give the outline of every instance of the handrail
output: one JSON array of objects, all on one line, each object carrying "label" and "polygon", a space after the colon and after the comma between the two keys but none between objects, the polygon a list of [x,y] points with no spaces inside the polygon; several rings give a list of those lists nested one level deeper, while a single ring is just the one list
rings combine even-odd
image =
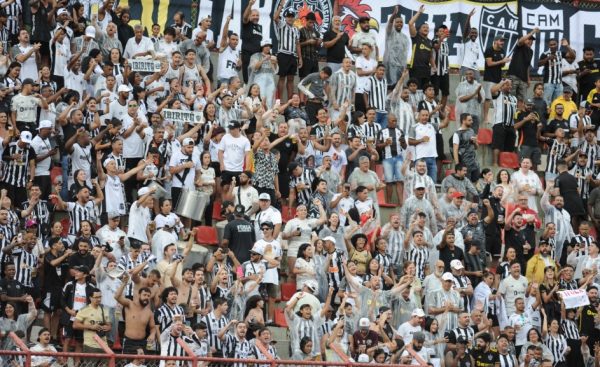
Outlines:
[{"label": "handrail", "polygon": [[25,365],[30,367],[31,363],[31,352],[30,350],[24,342],[12,331],[9,334],[9,336],[13,341],[18,348],[22,350],[21,351],[25,353],[25,361],[26,359]]},{"label": "handrail", "polygon": [[115,355],[114,351],[110,348],[108,346],[104,340],[97,334],[93,334],[93,338],[100,346],[103,349],[105,353],[109,355],[110,360],[109,363],[109,367],[115,367],[116,365]]},{"label": "handrail", "polygon": [[176,340],[176,341],[184,350],[188,356],[192,357],[193,358],[192,362],[192,366],[195,367],[198,365],[198,357],[194,354],[192,350],[187,343],[185,343],[179,336]]}]

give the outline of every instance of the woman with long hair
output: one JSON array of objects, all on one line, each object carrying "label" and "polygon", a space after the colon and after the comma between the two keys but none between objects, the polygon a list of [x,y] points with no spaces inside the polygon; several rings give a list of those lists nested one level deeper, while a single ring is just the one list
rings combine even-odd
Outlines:
[{"label": "woman with long hair", "polygon": [[78,238],[83,238],[87,240],[91,248],[98,246],[103,246],[97,236],[95,236],[95,231],[93,225],[90,221],[86,220],[82,220],[80,223],[80,230],[77,235]]},{"label": "woman with long hair", "polygon": [[20,91],[22,86],[22,82],[20,78],[21,65],[18,61],[14,61],[8,66],[8,70],[4,76],[3,80],[7,87],[11,95],[15,95],[21,92]]},{"label": "woman with long hair", "polygon": [[556,275],[556,270],[554,266],[546,266],[544,269],[544,281],[539,285],[539,289],[543,308],[549,320],[556,319],[560,321],[561,314],[560,313],[560,300],[558,296],[559,284]]},{"label": "woman with long hair", "polygon": [[427,317],[425,320],[425,325],[424,327],[426,340],[424,346],[428,348],[434,358],[444,359],[444,353],[446,345],[446,340],[442,332],[440,332],[438,320],[432,317]]},{"label": "woman with long hair", "polygon": [[27,295],[25,301],[28,306],[28,312],[20,315],[17,315],[18,306],[12,302],[6,303],[3,311],[4,317],[0,317],[0,329],[5,335],[3,339],[0,339],[0,350],[10,350],[14,346],[12,338],[8,337],[8,333],[11,332],[22,331],[26,336],[28,328],[29,328],[37,316],[37,310],[33,298]]},{"label": "woman with long hair", "polygon": [[568,346],[566,337],[561,333],[560,326],[560,321],[557,319],[549,318],[547,332],[544,338],[544,343],[552,353],[553,357],[553,367],[567,367],[565,356],[571,352],[571,348]]},{"label": "woman with long hair", "polygon": [[82,187],[87,187],[89,190],[92,197],[95,193],[95,188],[91,187],[87,184],[88,178],[86,172],[82,169],[77,169],[73,174],[73,183],[69,189],[69,198],[76,202],[76,196],[79,191]]},{"label": "woman with long hair", "polygon": [[514,197],[517,193],[511,180],[511,176],[508,170],[502,169],[496,174],[496,185],[502,186],[504,188],[502,200],[501,199],[502,203],[511,202],[515,202],[515,197]]},{"label": "woman with long hair", "polygon": [[354,229],[345,235],[345,241],[349,256],[349,260],[351,260],[355,262],[357,266],[357,275],[363,276],[367,273],[367,269],[372,257],[367,247],[368,239],[366,235],[362,233],[353,234],[358,227],[354,227]]},{"label": "woman with long hair", "polygon": [[[359,136],[364,144],[366,139],[362,125],[365,123],[366,119],[365,113],[361,111],[357,111],[352,114],[352,118],[351,123],[348,127],[346,133],[348,140],[355,136]],[[349,171],[348,175],[351,173]]]},{"label": "woman with long hair", "polygon": [[304,243],[299,247],[295,263],[295,267],[291,270],[296,276],[296,288],[298,291],[302,289],[303,285],[309,280],[313,280],[317,281],[317,270],[313,259],[314,255],[314,247],[308,243]]},{"label": "woman with long hair", "polygon": [[495,273],[496,273],[495,287],[497,287],[501,281],[510,275],[510,263],[515,260],[517,255],[516,250],[512,247],[508,247],[505,251],[504,257],[498,266]]}]

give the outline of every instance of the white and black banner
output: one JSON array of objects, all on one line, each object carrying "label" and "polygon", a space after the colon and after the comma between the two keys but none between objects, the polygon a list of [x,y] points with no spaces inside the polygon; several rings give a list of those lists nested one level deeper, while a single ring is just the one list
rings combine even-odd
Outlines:
[{"label": "white and black banner", "polygon": [[148,59],[128,59],[128,63],[131,68],[131,71],[137,72],[152,73],[159,72],[161,69],[161,62],[159,61]]},{"label": "white and black banner", "polygon": [[183,124],[187,123],[194,124],[200,123],[202,120],[202,112],[196,111],[188,111],[172,109],[163,109],[161,113],[164,119],[173,122],[178,122]]},{"label": "white and black banner", "polygon": [[576,51],[578,60],[582,59],[583,48],[588,46],[596,48],[596,53],[600,48],[600,10],[587,10],[574,7],[565,3],[553,4],[542,4],[526,1],[519,1],[519,11],[521,24],[521,34],[528,33],[536,27],[540,28],[540,33],[536,37],[533,47],[534,51],[534,59],[531,64],[536,66],[540,55],[548,49],[547,44],[550,39],[557,39],[560,45],[561,39],[566,38],[570,43],[570,47]]}]

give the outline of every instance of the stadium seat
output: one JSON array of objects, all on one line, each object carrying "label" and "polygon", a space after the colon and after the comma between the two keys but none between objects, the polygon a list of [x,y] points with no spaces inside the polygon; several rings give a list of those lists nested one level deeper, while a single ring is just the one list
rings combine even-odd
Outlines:
[{"label": "stadium seat", "polygon": [[276,325],[280,327],[287,328],[288,326],[284,313],[284,309],[280,308],[276,308],[275,310],[274,317],[274,321]]},{"label": "stadium seat", "polygon": [[385,208],[394,208],[398,205],[391,203],[387,203],[385,197],[385,190],[383,189],[378,191],[377,192],[377,197],[379,206]]},{"label": "stadium seat", "polygon": [[492,130],[490,129],[480,128],[478,132],[477,139],[479,145],[490,145],[492,142]]},{"label": "stadium seat", "polygon": [[289,301],[296,292],[296,284],[294,283],[282,283],[281,286],[281,300],[286,302]]},{"label": "stadium seat", "polygon": [[517,154],[518,153],[510,152],[500,152],[499,157],[499,163],[498,161],[499,166],[504,168],[515,169],[519,167],[519,158]]},{"label": "stadium seat", "polygon": [[216,228],[211,226],[198,226],[195,238],[196,243],[203,245],[211,245],[213,246],[218,245],[218,236]]},{"label": "stadium seat", "polygon": [[63,226],[63,230],[61,234],[63,237],[66,236],[67,236],[70,226],[70,221],[69,217],[67,217],[60,220],[60,222]]},{"label": "stadium seat", "polygon": [[453,169],[449,169],[445,170],[445,177],[449,176],[455,172]]},{"label": "stadium seat", "polygon": [[377,164],[375,167],[375,171],[379,179],[383,182],[385,182],[384,175],[384,169],[382,164]]},{"label": "stadium seat", "polygon": [[282,206],[281,212],[282,218],[283,223],[286,223],[295,217],[296,213],[296,208],[294,207],[291,208],[291,215],[288,214],[288,206]]},{"label": "stadium seat", "polygon": [[449,109],[450,109],[449,118],[450,121],[456,121],[456,114],[455,105],[448,105]]},{"label": "stadium seat", "polygon": [[219,201],[220,202],[215,201],[213,204],[213,208],[212,215],[213,220],[220,221],[224,219],[221,215],[222,205],[223,204]]}]

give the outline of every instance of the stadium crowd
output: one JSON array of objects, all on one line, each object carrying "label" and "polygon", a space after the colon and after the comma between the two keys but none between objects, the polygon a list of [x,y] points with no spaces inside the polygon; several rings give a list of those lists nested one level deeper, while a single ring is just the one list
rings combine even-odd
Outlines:
[{"label": "stadium crowd", "polygon": [[[31,351],[104,352],[94,336],[137,356],[128,366],[143,366],[145,354],[184,356],[180,338],[199,356],[270,359],[280,355],[270,327],[288,325],[291,360],[353,361],[458,367],[538,367],[591,366],[600,364],[600,249],[593,234],[600,229],[600,61],[594,48],[572,49],[567,39],[549,39],[537,66],[544,71],[530,96],[532,48],[538,30],[522,35],[513,50],[504,49],[504,36],[498,35],[490,48],[482,51],[471,12],[462,30],[464,48],[459,83],[451,90],[447,26],[423,23],[423,6],[405,24],[396,7],[385,28],[385,51],[379,49],[369,18],[357,19],[357,30],[350,38],[335,15],[327,32],[319,33],[314,12],[301,19],[282,4],[273,13],[278,47],[274,54],[271,40],[264,38],[254,0],[244,9],[240,35],[230,32],[228,16],[217,40],[208,17],[191,26],[179,11],[167,27],[132,25],[128,8],[107,0],[95,11],[89,3],[63,0],[9,0],[0,4],[0,150],[2,154],[0,204],[0,350],[17,349],[11,331],[31,345]],[[196,237],[221,224],[222,239],[201,262],[192,262]],[[490,132],[493,167],[485,169],[478,144]],[[66,365],[67,359],[35,355],[32,366],[52,367]],[[103,365],[103,360],[70,358],[73,366]],[[519,154],[513,170],[500,167],[509,153]],[[21,366],[19,358],[3,355],[1,365]],[[199,216],[181,214],[191,207],[201,210]],[[483,74],[477,67],[480,54],[486,59]],[[160,367],[184,363],[161,360]]]}]

